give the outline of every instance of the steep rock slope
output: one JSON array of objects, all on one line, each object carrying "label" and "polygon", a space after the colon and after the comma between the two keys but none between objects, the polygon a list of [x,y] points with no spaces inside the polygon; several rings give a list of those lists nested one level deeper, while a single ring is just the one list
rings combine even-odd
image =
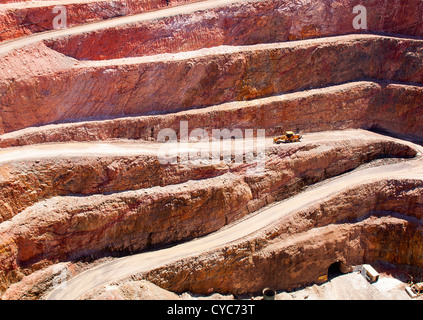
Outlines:
[{"label": "steep rock slope", "polygon": [[[247,100],[265,97],[270,95],[338,84],[365,78],[418,83],[423,83],[422,41],[366,35],[349,36],[278,44],[232,47],[221,47],[171,55],[93,62],[78,62],[49,52],[48,48],[34,49],[38,55],[41,50],[47,58],[51,56],[68,62],[60,64],[59,71],[52,67],[50,72],[35,76],[27,73],[27,67],[23,68],[13,77],[7,73],[8,66],[18,60],[23,53],[11,53],[2,62],[0,78],[0,102],[3,107],[0,111],[3,132],[9,132],[31,126],[46,124],[51,122],[75,120],[90,117],[112,117],[153,113],[163,113],[183,109],[198,108],[231,101]],[[32,54],[28,48],[24,55]]]}]

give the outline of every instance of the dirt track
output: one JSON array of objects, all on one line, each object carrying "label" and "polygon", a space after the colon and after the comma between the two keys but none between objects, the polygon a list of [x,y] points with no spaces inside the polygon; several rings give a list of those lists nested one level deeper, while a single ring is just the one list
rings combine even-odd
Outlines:
[{"label": "dirt track", "polygon": [[[255,147],[255,142],[251,139],[246,138],[233,145],[230,140],[222,140],[222,142],[190,142],[188,149],[181,149],[186,147],[184,143],[170,142],[166,144],[153,142],[116,141],[110,142],[80,142],[58,143],[50,143],[30,145],[19,147],[0,149],[0,163],[6,163],[10,161],[18,161],[45,158],[59,157],[80,156],[96,156],[119,155],[157,155],[159,151],[165,144],[169,150],[194,153],[203,151],[214,150],[213,144],[217,145],[222,144],[223,147],[231,149],[234,153],[247,151]],[[377,139],[381,137],[380,135],[363,130],[345,130],[341,131],[320,132],[303,134],[304,139],[309,143],[318,143],[322,141],[337,141],[350,138],[350,137],[368,139]],[[272,138],[266,138],[266,147],[271,146],[273,142]],[[419,148],[417,145],[400,140],[397,141]],[[281,149],[290,145],[280,145]]]}]

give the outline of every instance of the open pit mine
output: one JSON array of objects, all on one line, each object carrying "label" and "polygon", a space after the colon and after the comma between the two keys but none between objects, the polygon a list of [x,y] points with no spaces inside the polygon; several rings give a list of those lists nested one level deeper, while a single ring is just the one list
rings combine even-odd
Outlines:
[{"label": "open pit mine", "polygon": [[301,299],[308,297],[318,299],[423,299],[423,228],[423,1],[417,0],[57,0],[0,0],[0,300],[75,299]]}]

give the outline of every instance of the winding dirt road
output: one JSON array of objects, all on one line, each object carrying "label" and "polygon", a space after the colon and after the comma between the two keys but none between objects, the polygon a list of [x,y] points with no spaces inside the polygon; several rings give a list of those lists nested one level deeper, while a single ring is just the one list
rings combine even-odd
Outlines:
[{"label": "winding dirt road", "polygon": [[[404,178],[423,179],[423,147],[409,142],[403,142],[418,150],[418,155],[415,159],[400,163],[357,170],[320,184],[282,202],[258,213],[250,215],[212,234],[165,249],[128,256],[99,266],[84,272],[68,281],[50,293],[47,299],[76,299],[89,290],[107,282],[117,280],[174,262],[181,259],[207,252],[211,252],[215,249],[241,239],[251,234],[270,227],[278,221],[321,200],[339,192],[344,189],[372,181],[384,179]],[[381,136],[364,131],[341,131],[333,134],[338,138],[342,136],[346,138],[353,133],[376,137]],[[323,137],[325,133],[305,135],[305,139],[311,139],[317,141]]]}]

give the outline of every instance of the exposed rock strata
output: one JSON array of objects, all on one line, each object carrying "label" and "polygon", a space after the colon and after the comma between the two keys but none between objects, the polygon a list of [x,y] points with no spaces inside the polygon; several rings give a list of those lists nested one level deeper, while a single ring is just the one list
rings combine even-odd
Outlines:
[{"label": "exposed rock strata", "polygon": [[421,180],[390,180],[375,182],[344,191],[329,199],[325,199],[308,210],[296,214],[245,239],[213,251],[213,255],[204,254],[186,259],[157,269],[139,277],[150,280],[164,288],[176,292],[189,291],[206,294],[211,287],[216,292],[239,294],[249,292],[259,292],[263,287],[271,286],[278,289],[287,290],[300,286],[317,282],[319,276],[326,274],[329,266],[338,260],[348,265],[374,262],[378,260],[423,267],[422,225],[423,209],[423,185]]},{"label": "exposed rock strata", "polygon": [[209,133],[214,129],[239,129],[244,130],[254,128],[266,129],[266,136],[278,135],[283,128],[293,128],[302,132],[313,132],[329,130],[341,130],[355,128],[380,129],[416,140],[423,140],[423,87],[388,83],[364,82],[355,82],[332,87],[252,100],[248,102],[232,102],[199,109],[161,115],[120,118],[110,120],[79,122],[24,129],[0,136],[0,147],[12,147],[49,142],[100,141],[119,139],[155,140],[161,129],[168,128],[178,133],[181,121],[188,121],[189,129],[202,128]]},{"label": "exposed rock strata", "polygon": [[[419,0],[386,1],[380,0],[328,0],[295,2],[291,0],[252,2],[222,7],[184,16],[160,19],[158,23],[150,21],[119,30],[119,36],[111,42],[106,40],[116,31],[106,30],[83,37],[76,36],[71,39],[62,40],[58,47],[71,52],[84,41],[87,45],[81,54],[86,56],[94,53],[88,49],[93,44],[101,48],[102,53],[110,53],[110,47],[115,47],[117,51],[129,53],[152,51],[175,50],[178,42],[179,47],[200,45],[202,40],[206,46],[225,44],[234,44],[241,41],[247,44],[302,39],[351,33],[362,31],[354,29],[352,22],[355,16],[352,9],[357,5],[363,5],[367,8],[368,18],[367,25],[368,31],[385,32],[414,36],[423,36],[421,17],[423,13],[423,6]],[[139,1],[130,0],[128,1],[94,1],[83,3],[70,3],[65,5],[67,13],[67,26],[71,27],[90,22],[139,13],[166,7],[166,1],[157,0]],[[53,29],[53,20],[57,14],[52,13],[54,6],[45,1],[45,5],[34,5],[7,7],[0,9],[0,41]],[[191,2],[172,0],[170,6]],[[0,3],[21,2],[20,0],[10,1],[2,0]],[[132,44],[144,42],[141,48]]]},{"label": "exposed rock strata", "polygon": [[[423,65],[422,40],[365,35],[355,35],[282,44],[276,42],[360,32],[352,29],[352,6],[364,3],[369,13],[369,30],[422,36],[423,2],[415,0],[382,1],[376,0],[266,1],[241,3],[48,41],[10,52],[0,61],[0,133],[11,132],[0,139],[3,147],[55,141],[129,139],[154,140],[162,127],[177,129],[181,120],[189,119],[191,128],[264,128],[270,136],[281,126],[310,131],[374,127],[421,140]],[[269,148],[266,171],[259,175],[247,172],[253,164],[177,165],[160,166],[152,156],[82,157],[3,162],[0,168],[0,291],[35,270],[9,291],[6,297],[40,297],[67,263],[40,270],[54,263],[115,252],[126,254],[152,247],[190,239],[212,232],[274,201],[291,196],[307,185],[338,175],[377,158],[416,156],[415,151],[394,141],[353,138],[349,141],[301,144],[290,147]],[[421,180],[391,180],[374,182],[344,191],[247,238],[228,245],[212,254],[186,259],[142,275],[166,288],[179,292],[187,290],[203,293],[214,291],[239,293],[259,291],[265,286],[287,289],[313,282],[336,260],[348,265],[379,260],[422,267],[423,255],[422,239],[423,187]],[[51,28],[51,5],[43,8],[25,8],[0,12],[1,41]],[[155,0],[147,2],[112,3],[96,2],[69,6],[70,25],[146,10],[164,5]],[[13,131],[43,124],[148,114],[169,114],[25,129],[21,133]],[[102,297],[120,297],[140,283],[132,282],[116,288]],[[327,88],[284,95],[280,94],[317,88]],[[44,283],[37,283],[39,273],[43,273]],[[376,81],[343,84],[364,79]],[[77,61],[90,59],[107,61]]]},{"label": "exposed rock strata", "polygon": [[72,264],[69,262],[64,262],[62,263],[58,263],[50,266],[46,265],[40,266],[40,269],[28,275],[18,271],[12,276],[7,277],[2,277],[2,281],[0,283],[0,292],[5,292],[1,297],[2,300],[34,300],[40,298],[44,293],[49,291],[52,286],[57,285],[64,281],[69,279],[75,273]]},{"label": "exposed rock strata", "polygon": [[[51,47],[67,55],[84,60],[99,60],[149,55],[170,52],[181,52],[213,47],[221,45],[246,45],[279,42],[297,39],[305,39],[363,32],[387,32],[412,36],[423,36],[422,18],[423,14],[423,4],[418,0],[385,1],[381,0],[309,0],[303,1],[281,0],[266,0],[264,1],[247,1],[196,12],[136,23],[134,25],[100,30],[86,34],[76,35],[47,42]],[[367,30],[356,30],[353,25],[353,21],[357,14],[353,14],[353,9],[357,4],[367,7]]]},{"label": "exposed rock strata", "polygon": [[[57,4],[49,5],[46,0],[43,5],[35,6],[30,3],[28,6],[0,7],[0,41],[9,40],[36,33],[55,29],[53,28],[53,20],[58,16],[58,12],[52,11]],[[122,16],[131,15],[139,13],[158,9],[166,7],[166,1],[160,0],[136,1],[138,0],[114,1],[97,1],[93,1],[84,3],[70,3],[63,6],[66,8],[66,24],[68,28],[91,22],[104,20]],[[172,0],[170,6],[190,2],[188,1]],[[21,2],[20,0],[15,2]]]},{"label": "exposed rock strata", "polygon": [[[238,169],[214,178],[200,180],[202,184],[192,181],[160,187],[155,187],[106,195],[93,195],[85,197],[58,197],[39,202],[21,212],[11,219],[0,224],[0,237],[1,267],[6,277],[11,270],[27,267],[44,260],[53,262],[114,251],[125,253],[141,250],[156,244],[163,244],[190,239],[215,231],[227,224],[276,200],[281,200],[301,190],[304,186],[347,171],[376,158],[390,156],[411,156],[416,153],[407,147],[394,143],[379,141],[363,143],[360,138],[352,142],[317,146],[309,145],[290,148],[271,148],[267,161],[266,171],[260,175],[246,173]],[[51,188],[49,193],[56,193],[57,189]],[[74,183],[79,180],[75,176]]]},{"label": "exposed rock strata", "polygon": [[[206,179],[222,175],[229,172],[242,175],[246,174],[249,168],[256,166],[256,162],[242,163],[238,160],[235,164],[228,161],[210,161],[206,163],[196,163],[192,161],[182,161],[178,163],[160,164],[157,156],[140,155],[136,156],[77,157],[52,159],[41,159],[7,163],[0,166],[1,179],[0,184],[2,191],[0,195],[0,221],[8,220],[18,213],[40,200],[47,199],[57,196],[103,194],[148,188],[182,183],[192,180]],[[334,172],[342,172],[341,166],[338,161],[345,165],[344,171],[349,170],[374,159],[386,157],[412,157],[416,155],[416,151],[402,144],[377,138],[363,141],[359,132],[351,131],[351,141],[326,142],[319,145],[311,143],[285,148],[276,148],[272,147],[266,149],[266,170],[278,172],[301,180],[309,175],[312,169],[319,170],[325,170],[327,176],[332,176]],[[321,164],[317,167],[313,167],[312,162],[316,159],[323,159],[327,166]],[[302,155],[302,159],[291,159],[292,154]],[[283,171],[288,169],[293,171],[292,176]],[[354,152],[360,152],[360,156],[354,156]],[[319,173],[313,178],[319,180]],[[350,163],[345,162],[351,156]],[[295,165],[287,162],[294,161]],[[234,156],[236,151],[231,151]],[[277,185],[282,185],[280,180]]]},{"label": "exposed rock strata", "polygon": [[[36,125],[82,119],[89,117],[120,117],[126,115],[171,112],[177,110],[199,108],[231,101],[250,100],[281,93],[339,84],[365,78],[406,82],[423,83],[422,41],[365,35],[348,36],[288,43],[237,47],[222,47],[181,54],[96,62],[77,62],[52,52],[46,48],[30,49],[10,54],[2,61],[0,80],[1,127],[4,133]],[[58,72],[53,65],[49,71],[35,76],[19,61],[22,54],[32,56],[32,49],[40,59],[39,67],[51,60],[56,61],[64,60],[58,67]],[[14,62],[18,70],[13,77],[6,72]]]}]

